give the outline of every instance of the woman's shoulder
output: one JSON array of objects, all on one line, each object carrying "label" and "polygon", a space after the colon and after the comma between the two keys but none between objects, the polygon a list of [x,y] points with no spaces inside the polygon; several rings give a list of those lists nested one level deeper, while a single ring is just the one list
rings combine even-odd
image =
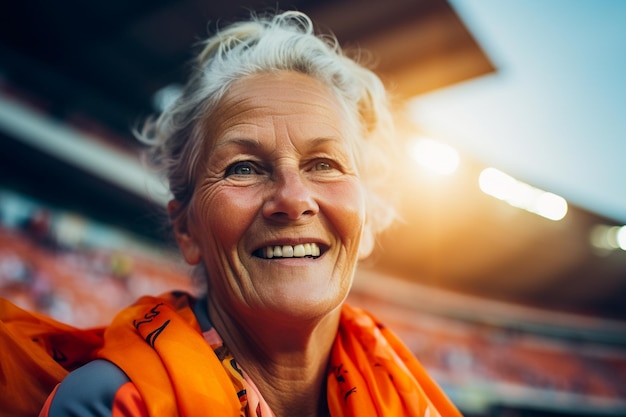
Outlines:
[{"label": "woman's shoulder", "polygon": [[[135,386],[121,369],[111,362],[104,360],[95,360],[69,373],[57,387],[46,403],[39,417],[52,417],[72,415],[90,417],[109,417],[113,415],[113,411],[126,411],[120,415],[147,416],[141,397]],[[129,414],[129,405],[134,410]]]}]

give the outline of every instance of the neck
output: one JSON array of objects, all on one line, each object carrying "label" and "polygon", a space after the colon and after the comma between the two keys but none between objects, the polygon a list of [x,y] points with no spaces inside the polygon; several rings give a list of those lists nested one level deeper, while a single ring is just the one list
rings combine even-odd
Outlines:
[{"label": "neck", "polygon": [[231,315],[223,314],[215,303],[209,303],[210,316],[216,329],[242,368],[254,382],[276,417],[291,416],[295,415],[316,417],[328,415],[326,396],[326,376],[330,352],[336,335],[339,319],[340,309],[338,308],[322,318],[304,323],[284,322],[262,318],[257,314],[236,322]]}]

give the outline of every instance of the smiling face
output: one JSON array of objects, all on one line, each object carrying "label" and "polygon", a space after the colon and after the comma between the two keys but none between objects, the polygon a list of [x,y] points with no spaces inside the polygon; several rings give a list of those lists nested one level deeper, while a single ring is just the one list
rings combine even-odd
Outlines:
[{"label": "smiling face", "polygon": [[259,74],[237,81],[230,88],[210,120],[205,121],[207,139],[197,174],[195,191],[186,216],[180,216],[175,222],[175,233],[185,259],[192,264],[203,262],[208,273],[210,301],[223,311],[236,316],[268,314],[278,319],[292,318],[309,319],[324,316],[338,307],[349,291],[358,257],[365,216],[364,190],[360,181],[350,145],[354,132],[350,129],[345,112],[331,91],[316,79],[298,73],[285,72],[277,74]]}]

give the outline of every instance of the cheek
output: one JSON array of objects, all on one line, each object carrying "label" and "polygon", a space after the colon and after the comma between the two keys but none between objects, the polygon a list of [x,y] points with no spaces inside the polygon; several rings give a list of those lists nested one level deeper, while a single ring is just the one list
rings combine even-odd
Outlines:
[{"label": "cheek", "polygon": [[219,253],[225,250],[230,250],[237,246],[241,238],[253,220],[258,210],[254,203],[257,199],[248,192],[235,188],[223,188],[214,191],[210,196],[202,200],[197,206],[196,218],[201,219],[197,232],[205,251],[210,248],[212,252]]},{"label": "cheek", "polygon": [[358,240],[361,235],[361,231],[365,222],[365,216],[366,210],[364,189],[358,181],[355,179],[347,182],[334,185],[325,193],[326,197],[323,204],[326,215],[333,224],[344,241]]}]

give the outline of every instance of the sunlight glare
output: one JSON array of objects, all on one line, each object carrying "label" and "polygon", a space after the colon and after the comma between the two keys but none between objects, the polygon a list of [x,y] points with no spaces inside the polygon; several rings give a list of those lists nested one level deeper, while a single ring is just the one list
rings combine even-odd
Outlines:
[{"label": "sunlight glare", "polygon": [[449,175],[455,172],[459,165],[459,157],[458,153],[453,147],[438,141],[428,138],[420,138],[409,142],[409,153],[412,159],[416,161],[422,167],[432,172],[444,175]]}]

